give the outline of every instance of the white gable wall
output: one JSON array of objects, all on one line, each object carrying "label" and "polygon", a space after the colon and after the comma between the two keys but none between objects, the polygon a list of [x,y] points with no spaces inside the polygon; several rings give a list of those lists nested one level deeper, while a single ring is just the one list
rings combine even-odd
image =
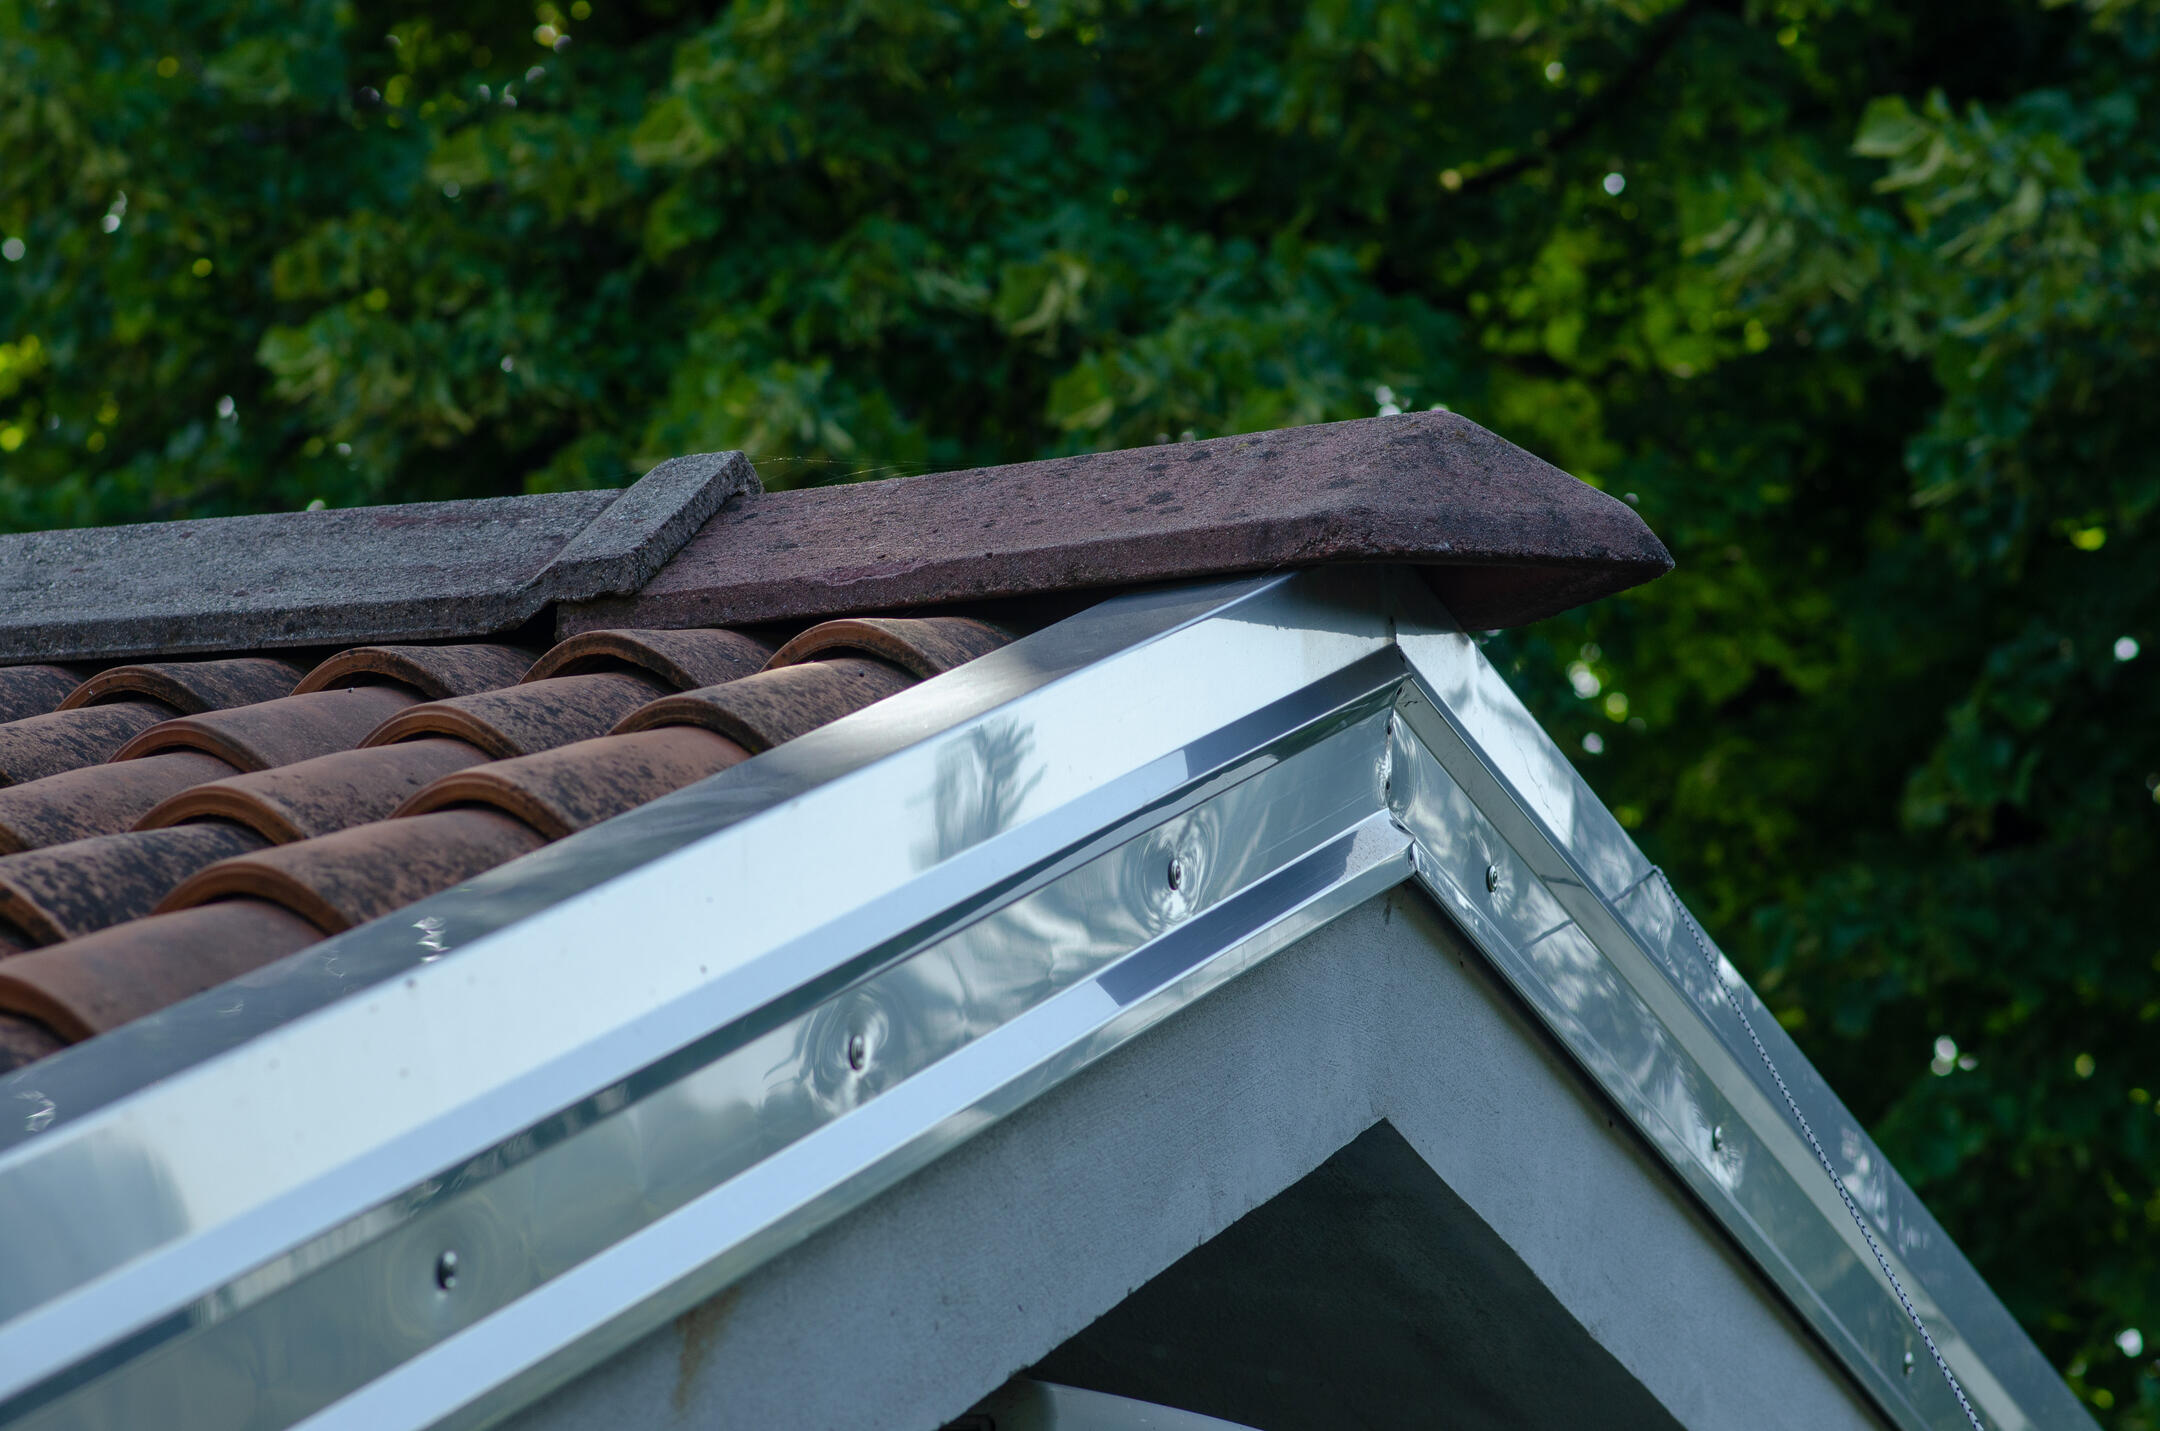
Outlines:
[{"label": "white gable wall", "polygon": [[[508,1423],[524,1431],[586,1431],[590,1428],[934,1428],[1055,1349],[1179,1259],[1300,1179],[1380,1120],[1391,1125],[1672,1422],[1692,1429],[1876,1427],[1883,1423],[1766,1286],[1491,977],[1482,959],[1423,896],[1406,887],[1361,907],[1205,999]],[[1595,1367],[1571,1366],[1563,1344],[1520,1387],[1519,1426],[1611,1425]],[[1449,1425],[1444,1405],[1427,1424]]]}]

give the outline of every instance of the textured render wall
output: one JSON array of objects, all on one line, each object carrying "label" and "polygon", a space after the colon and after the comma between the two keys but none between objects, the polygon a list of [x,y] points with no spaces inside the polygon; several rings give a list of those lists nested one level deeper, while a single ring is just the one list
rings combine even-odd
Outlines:
[{"label": "textured render wall", "polygon": [[1659,1168],[1519,1014],[1454,928],[1418,894],[1401,890],[1336,921],[513,1420],[519,1431],[584,1431],[588,1428],[933,1428],[1070,1338],[1143,1284],[1385,1119],[1664,1411],[1690,1429],[1876,1427],[1872,1411]]}]

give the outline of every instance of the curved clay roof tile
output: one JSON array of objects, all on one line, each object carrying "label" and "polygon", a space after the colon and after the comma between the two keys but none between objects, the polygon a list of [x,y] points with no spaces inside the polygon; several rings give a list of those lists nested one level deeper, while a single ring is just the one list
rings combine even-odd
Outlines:
[{"label": "curved clay roof tile", "polygon": [[884,662],[858,658],[839,658],[768,670],[740,680],[662,698],[640,708],[617,727],[617,734],[677,725],[695,725],[728,737],[756,754],[912,686],[916,677]]},{"label": "curved clay roof tile", "polygon": [[160,801],[194,786],[235,774],[234,766],[215,756],[192,750],[176,750],[140,759],[90,766],[0,790],[0,854],[9,854],[128,830]]},{"label": "curved clay roof tile", "polygon": [[184,715],[251,704],[290,694],[303,673],[296,665],[277,658],[249,657],[221,660],[135,664],[109,668],[81,683],[57,707],[65,711],[143,696],[162,703]]},{"label": "curved clay roof tile", "polygon": [[177,718],[160,723],[132,739],[111,758],[121,762],[169,749],[196,749],[222,758],[238,771],[261,770],[357,747],[383,722],[419,702],[417,695],[400,685],[370,683],[283,697],[256,704]]},{"label": "curved clay roof tile", "polygon": [[254,832],[218,821],[166,829],[101,836],[0,858],[0,916],[38,945],[58,943],[146,915],[182,880],[214,862],[260,847],[264,841]]},{"label": "curved clay roof tile", "polygon": [[1010,633],[989,623],[965,617],[902,618],[840,618],[815,625],[786,643],[771,659],[769,667],[776,668],[840,654],[859,654],[881,659],[927,679],[994,651],[1014,639]]},{"label": "curved clay roof tile", "polygon": [[521,648],[496,644],[467,644],[442,646],[392,645],[354,647],[338,652],[315,667],[293,688],[296,695],[369,681],[392,680],[414,688],[424,699],[433,700],[469,695],[516,684],[533,663],[534,654]]},{"label": "curved clay roof tile", "polygon": [[207,818],[228,820],[252,829],[273,844],[291,843],[389,817],[408,797],[442,777],[488,759],[482,751],[462,741],[436,737],[341,752],[267,770],[212,780],[172,795],[140,818],[137,828],[159,828]]},{"label": "curved clay roof tile", "polygon": [[153,1012],[317,942],[321,936],[314,927],[273,904],[237,898],[176,913],[151,916],[0,962],[0,1070],[6,1069],[8,1022],[34,1021],[56,1044],[87,1038]]},{"label": "curved clay roof tile", "polygon": [[[361,825],[338,833],[229,858],[199,871],[164,899],[158,913],[184,909],[235,896],[265,899],[307,920],[325,933],[336,933],[385,915],[540,847],[546,841],[524,824],[489,810],[458,809]],[[185,826],[170,833],[207,826]]]},{"label": "curved clay roof tile", "polygon": [[653,674],[677,691],[719,684],[760,670],[774,654],[771,646],[735,631],[722,629],[689,629],[685,630],[603,630],[581,633],[558,643],[536,662],[525,679],[531,681],[629,666]]},{"label": "curved clay roof tile", "polygon": [[177,714],[171,706],[146,699],[57,711],[0,725],[0,787],[22,784],[105,761],[135,735]]},{"label": "curved clay roof tile", "polygon": [[388,720],[365,740],[366,746],[379,746],[425,736],[446,736],[466,741],[498,759],[525,755],[601,735],[640,706],[667,690],[652,678],[618,671],[559,677],[500,690],[413,706]]},{"label": "curved clay roof tile", "polygon": [[402,816],[465,805],[487,806],[519,819],[549,839],[561,838],[634,808],[749,758],[749,752],[729,738],[698,727],[679,726],[583,741],[531,756],[474,766],[439,779],[413,796],[397,813]]},{"label": "curved clay roof tile", "polygon": [[52,664],[30,664],[0,668],[0,722],[12,721],[53,711],[67,695],[81,683],[87,673]]},{"label": "curved clay roof tile", "polygon": [[0,1012],[0,1076],[61,1051],[67,1043],[38,1021]]}]

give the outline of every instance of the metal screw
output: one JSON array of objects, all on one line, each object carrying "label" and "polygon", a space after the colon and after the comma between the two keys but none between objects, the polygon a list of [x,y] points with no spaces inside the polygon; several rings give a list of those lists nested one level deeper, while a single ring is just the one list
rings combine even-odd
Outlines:
[{"label": "metal screw", "polygon": [[435,1279],[439,1289],[445,1292],[452,1290],[456,1284],[458,1278],[459,1260],[458,1254],[453,1250],[445,1250],[437,1258],[434,1271]]},{"label": "metal screw", "polygon": [[1184,876],[1184,871],[1181,859],[1173,856],[1169,862],[1167,870],[1167,880],[1169,888],[1174,891],[1181,889]]},{"label": "metal screw", "polygon": [[1913,1374],[1916,1365],[1914,1355],[1908,1350],[1902,1357],[1902,1368],[1903,1374],[1909,1377]]},{"label": "metal screw", "polygon": [[1721,1125],[1714,1125],[1711,1131],[1711,1144],[1713,1151],[1721,1151],[1724,1145],[1724,1133]]},{"label": "metal screw", "polygon": [[847,1045],[846,1056],[851,1069],[860,1072],[867,1064],[867,1045],[865,1037],[860,1032],[850,1035]]},{"label": "metal screw", "polygon": [[1496,892],[1500,881],[1500,872],[1497,864],[1488,864],[1485,871],[1484,882],[1488,893]]}]

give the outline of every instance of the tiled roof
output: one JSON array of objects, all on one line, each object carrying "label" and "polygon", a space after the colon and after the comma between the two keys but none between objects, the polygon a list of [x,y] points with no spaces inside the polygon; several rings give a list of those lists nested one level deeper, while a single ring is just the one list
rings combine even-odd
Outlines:
[{"label": "tiled roof", "polygon": [[1670,567],[1664,549],[1630,509],[1452,414],[1424,413],[841,488],[764,494],[740,453],[673,459],[623,493],[581,493],[0,537],[0,1072],[144,1015],[657,798],[995,649],[1011,632],[984,620],[1143,583],[1335,562],[1414,564],[1467,627],[1514,625],[1641,582]]},{"label": "tiled roof", "polygon": [[852,618],[817,624],[778,646],[729,629],[581,632],[539,655],[502,644],[361,647],[338,652],[307,671],[281,660],[246,658],[120,666],[90,675],[49,665],[0,668],[0,868],[0,1072],[30,1061],[406,905],[697,780],[1006,643],[1009,631],[967,616]]}]

